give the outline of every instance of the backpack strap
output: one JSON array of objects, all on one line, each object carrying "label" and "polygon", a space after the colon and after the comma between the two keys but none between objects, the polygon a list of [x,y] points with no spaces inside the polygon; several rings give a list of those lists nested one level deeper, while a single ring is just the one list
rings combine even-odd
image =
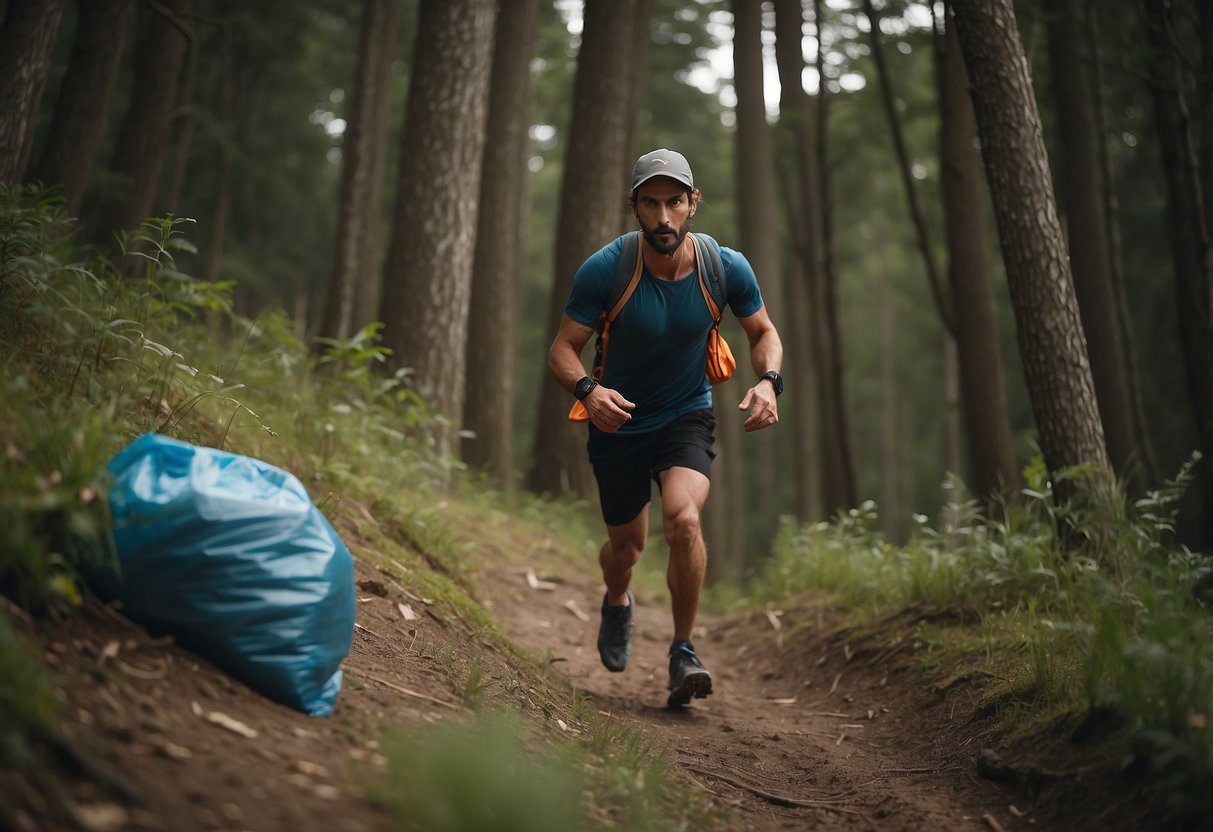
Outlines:
[{"label": "backpack strap", "polygon": [[634,231],[623,235],[619,257],[610,292],[604,311],[604,321],[611,322],[616,318],[629,299],[637,286],[643,270],[641,257],[640,232]]},{"label": "backpack strap", "polygon": [[606,308],[600,313],[598,332],[596,340],[594,364],[591,371],[591,377],[598,382],[602,379],[609,340],[609,333],[611,325],[633,294],[643,274],[643,264],[639,232],[631,232],[623,237],[620,254]]},{"label": "backpack strap", "polygon": [[690,233],[695,245],[697,267],[702,291],[714,321],[717,325],[723,316],[723,310],[727,302],[726,276],[719,250],[719,244],[710,236],[695,232]]}]

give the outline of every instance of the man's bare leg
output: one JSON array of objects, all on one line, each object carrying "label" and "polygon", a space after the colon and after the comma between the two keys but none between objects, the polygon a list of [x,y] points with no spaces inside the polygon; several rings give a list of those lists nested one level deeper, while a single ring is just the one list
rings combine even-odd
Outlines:
[{"label": "man's bare leg", "polygon": [[662,497],[663,531],[670,551],[667,572],[667,583],[670,591],[674,626],[674,641],[690,640],[696,619],[702,586],[706,570],[707,554],[701,531],[700,515],[709,492],[710,481],[704,474],[689,468],[673,467],[662,473]]},{"label": "man's bare leg", "polygon": [[615,606],[627,604],[627,593],[634,567],[638,562],[646,541],[648,530],[648,504],[632,521],[624,525],[607,527],[608,539],[601,548],[599,558],[607,593],[608,603]]}]

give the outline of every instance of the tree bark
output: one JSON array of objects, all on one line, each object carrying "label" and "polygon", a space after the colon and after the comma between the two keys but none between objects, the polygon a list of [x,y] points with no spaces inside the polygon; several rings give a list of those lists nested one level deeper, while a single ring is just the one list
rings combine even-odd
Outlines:
[{"label": "tree bark", "polygon": [[[621,171],[629,170],[633,160],[625,128],[630,110],[634,106],[632,74],[619,71],[621,55],[628,54],[629,40],[636,30],[635,0],[586,0],[583,33],[574,86],[574,99],[561,187],[554,278],[545,331],[557,332],[574,274],[586,258],[618,233]],[[597,490],[585,451],[586,428],[566,420],[571,398],[545,371],[540,399],[532,462],[526,486],[537,493],[561,494],[569,491],[590,500]]]},{"label": "tree bark", "polygon": [[128,22],[134,7],[133,0],[77,0],[78,19],[71,56],[57,95],[53,114],[33,178],[46,185],[57,184],[62,188],[65,211],[72,216],[78,216],[90,168],[96,155],[105,125],[110,97],[116,80]]},{"label": "tree bark", "polygon": [[998,494],[1009,496],[1018,491],[1019,475],[1015,462],[1006,393],[1004,361],[1000,344],[985,217],[985,198],[980,156],[974,146],[975,128],[968,81],[953,20],[947,20],[944,33],[936,33],[936,75],[940,105],[940,145],[943,205],[947,246],[949,289],[957,319],[956,346],[965,434],[972,474],[969,485],[978,499],[987,500]]},{"label": "tree bark", "polygon": [[64,4],[63,0],[40,0],[40,2],[9,2],[4,11],[3,21],[0,25],[0,111],[4,116],[0,121],[0,182],[20,182],[26,167],[40,100],[50,66],[51,51],[60,25]]},{"label": "tree bark", "polygon": [[1168,217],[1176,285],[1180,334],[1191,403],[1204,459],[1199,468],[1202,487],[1202,546],[1213,544],[1213,251],[1210,247],[1208,219],[1197,157],[1195,130],[1184,93],[1190,83],[1175,49],[1177,23],[1168,0],[1144,0],[1148,40],[1154,69],[1148,78],[1167,189]]},{"label": "tree bark", "polygon": [[347,126],[342,145],[342,175],[334,256],[319,335],[332,339],[347,339],[369,321],[359,318],[358,298],[368,292],[359,284],[374,281],[379,265],[383,178],[382,165],[376,163],[385,157],[387,141],[387,121],[379,116],[388,106],[387,96],[400,7],[399,0],[364,0],[355,77]]},{"label": "tree bark", "polygon": [[463,458],[468,464],[487,473],[497,487],[508,492],[513,486],[512,426],[517,296],[521,282],[526,223],[523,201],[533,84],[530,66],[538,31],[539,0],[517,0],[502,4],[497,28],[480,204],[479,223],[475,253],[469,326],[467,385],[463,423],[474,435],[463,440]]},{"label": "tree bark", "polygon": [[[789,304],[793,307],[789,320],[789,357],[809,355],[816,380],[820,435],[819,450],[823,470],[822,485],[824,507],[827,514],[855,506],[857,498],[843,380],[841,343],[834,292],[822,272],[821,198],[809,101],[800,80],[805,65],[802,50],[803,9],[799,0],[776,0],[776,54],[781,87],[780,112],[784,154],[795,181],[785,181],[794,222],[793,237],[801,261],[800,269],[813,323],[807,332],[797,321],[800,288],[790,281],[788,285]],[[812,349],[807,346],[811,335]]]},{"label": "tree bark", "polygon": [[1071,280],[1065,244],[1057,212],[1039,115],[1036,107],[1028,65],[1017,30],[1012,0],[954,0],[955,23],[972,86],[971,92],[1017,325],[1018,341],[1045,464],[1054,475],[1081,464],[1093,467],[1093,476],[1082,479],[1061,478],[1054,481],[1055,496],[1061,501],[1074,498],[1095,500],[1103,494],[1110,470],[1078,306]]},{"label": "tree bark", "polygon": [[880,81],[882,103],[894,148],[908,209],[915,229],[915,236],[940,319],[948,331],[955,337],[957,325],[951,297],[944,291],[934,260],[925,217],[919,202],[900,120],[897,115],[892,82],[884,57],[880,39],[879,18],[870,0],[864,0],[865,15],[869,22],[869,36],[873,58]]},{"label": "tree bark", "polygon": [[1102,204],[1095,123],[1080,31],[1078,0],[1059,0],[1046,17],[1047,52],[1050,65],[1058,135],[1058,159],[1056,165],[1058,189],[1067,223],[1070,264],[1088,347],[1088,354],[1111,464],[1133,490],[1139,492],[1145,484],[1135,435],[1125,352],[1117,312]]},{"label": "tree bark", "polygon": [[164,0],[150,8],[136,46],[131,89],[127,108],[118,136],[110,167],[123,183],[120,193],[111,193],[100,213],[102,220],[98,241],[108,243],[114,230],[127,231],[135,229],[151,215],[168,135],[179,74],[188,39],[192,38],[183,19],[191,11],[193,0]]},{"label": "tree bark", "polygon": [[384,280],[383,316],[386,345],[394,351],[389,360],[392,368],[412,368],[412,386],[446,422],[434,430],[435,449],[444,456],[456,450],[465,389],[467,330],[492,51],[497,4],[494,0],[422,0],[400,158],[396,213]]}]

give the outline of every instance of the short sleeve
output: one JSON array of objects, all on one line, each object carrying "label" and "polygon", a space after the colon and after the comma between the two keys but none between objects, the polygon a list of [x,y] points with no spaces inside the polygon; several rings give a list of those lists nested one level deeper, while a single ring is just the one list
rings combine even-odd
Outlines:
[{"label": "short sleeve", "polygon": [[607,245],[588,258],[577,271],[563,312],[573,320],[585,326],[596,328],[601,314],[604,310],[613,280],[621,246],[621,238]]},{"label": "short sleeve", "polygon": [[749,261],[742,253],[722,246],[721,257],[725,272],[729,307],[737,318],[745,318],[757,312],[764,304],[756,275]]}]

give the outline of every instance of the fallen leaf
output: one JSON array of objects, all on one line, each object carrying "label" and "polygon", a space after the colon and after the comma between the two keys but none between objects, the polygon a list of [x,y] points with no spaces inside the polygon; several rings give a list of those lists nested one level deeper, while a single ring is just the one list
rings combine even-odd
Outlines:
[{"label": "fallen leaf", "polygon": [[779,617],[782,615],[782,611],[777,611],[768,609],[764,611],[767,618],[773,629],[780,630],[782,625]]},{"label": "fallen leaf", "polygon": [[528,568],[526,572],[526,579],[529,586],[535,590],[551,591],[557,589],[557,584],[549,581],[539,579],[533,569]]},{"label": "fallen leaf", "polygon": [[399,602],[397,604],[398,609],[405,620],[410,621],[416,620],[420,617],[413,611],[412,606]]},{"label": "fallen leaf", "polygon": [[117,641],[110,641],[105,645],[101,651],[99,658],[103,664],[106,659],[111,659],[118,655],[120,648],[120,643]]},{"label": "fallen leaf", "polygon": [[191,709],[195,716],[203,717],[203,710],[197,701],[191,701]]},{"label": "fallen leaf", "polygon": [[558,718],[556,721],[558,725],[562,731],[568,731],[568,726],[563,720]]},{"label": "fallen leaf", "polygon": [[186,747],[178,745],[167,740],[161,739],[153,743],[153,748],[163,756],[170,759],[181,760],[192,759],[192,753],[190,749]]},{"label": "fallen leaf", "polygon": [[258,732],[254,729],[239,721],[227,715],[220,712],[211,711],[206,713],[205,717],[208,721],[246,738],[253,739],[258,737]]},{"label": "fallen leaf", "polygon": [[782,705],[791,705],[796,704],[797,700],[794,696],[789,698],[777,698],[768,700],[773,704]]},{"label": "fallen leaf", "polygon": [[129,815],[123,807],[112,803],[100,803],[98,804],[82,804],[75,807],[74,812],[75,818],[81,827],[92,832],[107,832],[125,827],[129,821]]},{"label": "fallen leaf", "polygon": [[303,760],[296,760],[291,763],[291,768],[296,771],[303,774],[314,777],[328,777],[328,772],[323,766]]},{"label": "fallen leaf", "polygon": [[1009,812],[1014,816],[1018,818],[1025,817],[1026,813],[1019,809],[1013,804],[1008,806]]},{"label": "fallen leaf", "polygon": [[574,599],[570,599],[565,602],[564,606],[582,622],[590,622],[591,620],[590,616],[581,609]]}]

